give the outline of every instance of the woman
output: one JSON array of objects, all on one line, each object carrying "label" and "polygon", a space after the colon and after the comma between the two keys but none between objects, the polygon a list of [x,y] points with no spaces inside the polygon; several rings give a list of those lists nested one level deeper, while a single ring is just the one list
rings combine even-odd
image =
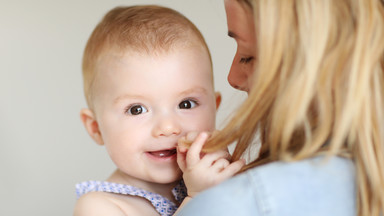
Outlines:
[{"label": "woman", "polygon": [[181,211],[179,215],[335,215],[382,215],[384,207],[384,64],[384,12],[383,3],[379,0],[248,0],[225,0],[229,35],[236,40],[238,47],[228,78],[229,83],[234,87],[248,92],[249,96],[230,122],[222,131],[205,145],[206,151],[222,148],[232,143],[238,142],[232,160],[238,160],[252,145],[259,134],[262,147],[258,158],[247,165],[242,173],[220,185],[206,191],[197,196]]}]

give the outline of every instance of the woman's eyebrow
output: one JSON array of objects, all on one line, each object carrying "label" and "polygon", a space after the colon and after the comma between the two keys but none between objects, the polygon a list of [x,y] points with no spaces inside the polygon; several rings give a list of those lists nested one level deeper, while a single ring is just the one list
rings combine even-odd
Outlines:
[{"label": "woman's eyebrow", "polygon": [[228,31],[228,36],[232,38],[237,38],[238,37],[234,32],[230,31]]}]

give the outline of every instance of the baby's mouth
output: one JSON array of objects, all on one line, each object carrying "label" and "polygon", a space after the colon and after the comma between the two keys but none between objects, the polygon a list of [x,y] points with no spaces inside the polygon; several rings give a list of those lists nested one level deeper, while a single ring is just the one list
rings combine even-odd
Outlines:
[{"label": "baby's mouth", "polygon": [[162,158],[166,157],[170,157],[176,154],[176,149],[170,149],[166,150],[163,150],[150,152],[148,153],[156,157],[160,157]]}]

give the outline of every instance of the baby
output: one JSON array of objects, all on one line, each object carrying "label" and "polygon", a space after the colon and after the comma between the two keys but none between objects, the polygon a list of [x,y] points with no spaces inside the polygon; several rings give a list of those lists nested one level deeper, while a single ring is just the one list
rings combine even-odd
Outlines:
[{"label": "baby", "polygon": [[[76,185],[78,198],[74,215],[173,215],[178,207],[186,202],[197,193],[235,174],[242,166],[244,162],[229,163],[227,151],[221,151],[204,154],[200,154],[201,146],[195,144],[187,154],[177,152],[178,141],[188,133],[195,131],[213,131],[215,127],[215,114],[221,100],[220,94],[214,92],[211,56],[204,39],[200,32],[186,17],[169,8],[149,5],[145,6],[119,7],[108,12],[92,33],[85,48],[83,59],[83,67],[84,89],[88,107],[81,110],[81,119],[88,133],[97,144],[104,145],[110,157],[117,168],[105,181],[88,181]],[[203,133],[196,142],[204,143],[209,134]],[[185,187],[181,170],[185,171],[184,178],[188,191]]]}]

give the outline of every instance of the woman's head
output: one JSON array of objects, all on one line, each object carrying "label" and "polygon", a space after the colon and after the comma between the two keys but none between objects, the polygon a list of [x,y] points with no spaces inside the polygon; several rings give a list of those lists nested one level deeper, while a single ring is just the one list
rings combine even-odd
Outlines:
[{"label": "woman's head", "polygon": [[252,83],[249,77],[252,75],[253,71],[254,62],[256,61],[255,56],[256,36],[255,38],[254,23],[253,16],[251,7],[242,3],[238,1],[226,0],[225,3],[225,8],[227,13],[228,35],[236,41],[237,45],[237,50],[235,55],[233,61],[230,71],[228,75],[228,81],[234,88],[248,92]]},{"label": "woman's head", "polygon": [[[242,44],[237,40],[238,46],[237,59],[240,50],[248,50],[252,53],[252,69],[247,71],[246,75],[240,70],[235,70],[236,64],[234,60],[229,77],[229,83],[244,89],[241,85],[234,84],[234,80],[242,78],[247,80],[237,83],[246,83],[249,90],[249,98],[241,107],[220,135],[213,139],[210,145],[217,147],[234,142],[238,142],[233,159],[239,158],[253,142],[256,133],[260,133],[262,146],[259,159],[249,165],[249,167],[270,161],[281,160],[297,160],[323,153],[334,155],[348,153],[357,164],[360,195],[359,203],[367,215],[372,215],[372,206],[378,206],[384,199],[374,188],[384,188],[384,175],[382,169],[384,165],[384,80],[383,76],[384,60],[384,11],[382,2],[378,0],[347,0],[343,1],[323,0],[292,0],[288,1],[274,0],[225,0],[229,31],[234,31],[232,26],[254,23],[254,29],[250,27],[241,30],[237,35],[254,35],[254,43]],[[370,199],[375,196],[375,201]]]},{"label": "woman's head", "polygon": [[[352,131],[358,133],[359,122],[356,118],[360,115],[366,114],[368,109],[372,115],[381,115],[381,111],[369,109],[381,105],[383,92],[378,90],[382,87],[382,68],[384,44],[383,9],[381,1],[300,1],[255,0],[251,2],[252,8],[245,1],[233,0],[226,0],[226,4],[229,32],[237,41],[238,49],[229,75],[230,83],[237,79],[246,79],[246,86],[251,89],[246,109],[259,112],[255,116],[258,121],[264,119],[268,122],[271,132],[276,132],[279,138],[271,136],[271,139],[279,143],[289,145],[291,137],[296,130],[303,132],[305,140],[312,142],[321,139],[317,143],[319,148],[331,135],[340,143],[344,143]],[[235,70],[242,55],[251,57],[252,67],[241,70]],[[356,136],[348,139],[355,140]],[[243,88],[241,84],[235,86]]]}]

